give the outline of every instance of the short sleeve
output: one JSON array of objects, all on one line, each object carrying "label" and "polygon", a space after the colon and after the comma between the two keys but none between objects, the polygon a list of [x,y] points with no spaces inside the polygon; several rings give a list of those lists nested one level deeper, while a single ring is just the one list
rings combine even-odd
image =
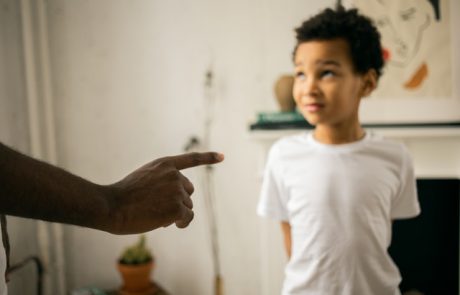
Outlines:
[{"label": "short sleeve", "polygon": [[286,193],[280,175],[281,168],[279,162],[279,155],[276,143],[271,149],[268,156],[263,179],[257,211],[258,215],[271,218],[273,219],[287,221],[288,219],[288,213],[285,200],[286,200]]},{"label": "short sleeve", "polygon": [[418,199],[417,193],[416,182],[412,160],[407,149],[403,146],[402,157],[402,161],[400,173],[400,186],[399,190],[392,203],[391,216],[392,219],[400,219],[411,218],[416,216],[420,214],[420,205]]}]

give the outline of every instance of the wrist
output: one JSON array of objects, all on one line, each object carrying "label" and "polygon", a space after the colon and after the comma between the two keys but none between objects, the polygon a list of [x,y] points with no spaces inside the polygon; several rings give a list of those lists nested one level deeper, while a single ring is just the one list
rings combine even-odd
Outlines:
[{"label": "wrist", "polygon": [[116,233],[115,229],[116,227],[115,214],[116,210],[115,207],[116,193],[116,189],[111,185],[97,185],[97,189],[99,197],[99,206],[95,206],[98,208],[94,215],[93,223],[90,227],[111,233]]}]

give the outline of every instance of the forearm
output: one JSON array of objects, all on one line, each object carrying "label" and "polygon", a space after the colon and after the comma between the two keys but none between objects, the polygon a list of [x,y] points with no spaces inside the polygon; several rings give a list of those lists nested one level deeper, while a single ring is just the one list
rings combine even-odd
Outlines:
[{"label": "forearm", "polygon": [[83,226],[98,229],[117,234],[130,234],[144,232],[169,225],[173,223],[182,228],[187,226],[193,218],[193,204],[190,197],[194,190],[193,185],[186,177],[181,174],[179,170],[202,165],[211,165],[222,161],[224,155],[212,152],[204,153],[193,153],[157,159],[148,163],[132,172],[118,182],[105,186],[98,185],[56,167],[23,155],[5,146],[0,143],[0,213],[4,214]]},{"label": "forearm", "polygon": [[289,223],[283,221],[281,224],[283,234],[285,250],[289,259],[291,256],[292,245],[291,238],[291,227]]},{"label": "forearm", "polygon": [[103,223],[109,213],[106,195],[109,191],[108,187],[97,185],[54,166],[31,158],[14,151],[0,143],[0,213],[9,215],[77,225],[99,229],[103,229],[107,226]]}]

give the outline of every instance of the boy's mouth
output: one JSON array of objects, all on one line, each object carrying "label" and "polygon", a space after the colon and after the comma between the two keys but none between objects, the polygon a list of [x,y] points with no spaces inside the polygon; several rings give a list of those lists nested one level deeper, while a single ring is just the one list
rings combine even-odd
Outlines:
[{"label": "boy's mouth", "polygon": [[323,108],[324,106],[324,104],[318,103],[310,103],[306,104],[302,107],[308,112],[313,113],[317,112]]}]

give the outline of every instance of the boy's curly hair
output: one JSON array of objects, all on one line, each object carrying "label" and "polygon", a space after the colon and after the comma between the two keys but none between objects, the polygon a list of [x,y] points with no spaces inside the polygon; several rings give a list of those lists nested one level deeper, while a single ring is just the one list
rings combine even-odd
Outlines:
[{"label": "boy's curly hair", "polygon": [[342,5],[338,5],[336,9],[327,8],[320,13],[307,20],[299,27],[295,29],[297,42],[293,55],[294,57],[299,45],[304,42],[316,40],[329,40],[339,38],[346,40],[349,45],[351,57],[356,72],[362,74],[366,73],[369,69],[375,69],[378,78],[381,76],[384,63],[380,38],[380,34],[373,23],[371,19],[358,13],[358,9],[345,9]]}]

